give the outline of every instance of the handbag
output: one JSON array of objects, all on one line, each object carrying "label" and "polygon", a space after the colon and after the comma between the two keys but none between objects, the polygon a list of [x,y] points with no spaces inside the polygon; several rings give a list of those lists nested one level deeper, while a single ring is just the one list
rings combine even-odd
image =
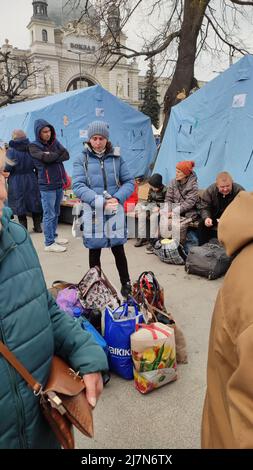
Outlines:
[{"label": "handbag", "polygon": [[162,310],[164,309],[164,289],[159,283],[155,275],[152,271],[143,271],[140,275],[137,281],[134,282],[133,287],[133,296],[137,303],[141,305],[146,299],[149,304],[153,305]]},{"label": "handbag", "polygon": [[5,358],[18,372],[33,390],[34,394],[40,398],[41,409],[50,426],[55,434],[58,441],[64,449],[75,449],[73,430],[74,425],[80,432],[89,437],[93,437],[94,433],[93,426],[92,409],[86,398],[85,385],[80,375],[71,369],[67,363],[57,356],[53,357],[50,374],[46,384],[43,388],[8,348],[0,340],[0,351]]},{"label": "handbag", "polygon": [[108,279],[100,267],[96,266],[88,270],[78,285],[79,295],[79,299],[81,303],[84,308],[97,306],[102,312],[106,306],[108,306],[113,309],[119,306],[120,302],[116,289],[112,286]]}]

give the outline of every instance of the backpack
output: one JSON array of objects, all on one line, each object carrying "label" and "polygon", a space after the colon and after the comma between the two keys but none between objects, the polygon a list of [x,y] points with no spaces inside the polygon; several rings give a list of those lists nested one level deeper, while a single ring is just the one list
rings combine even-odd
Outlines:
[{"label": "backpack", "polygon": [[216,279],[224,275],[228,269],[232,261],[232,258],[227,256],[224,247],[220,245],[218,241],[215,243],[207,243],[201,246],[192,247],[190,250],[185,263],[185,269],[188,274],[194,274],[208,278],[210,280]]}]

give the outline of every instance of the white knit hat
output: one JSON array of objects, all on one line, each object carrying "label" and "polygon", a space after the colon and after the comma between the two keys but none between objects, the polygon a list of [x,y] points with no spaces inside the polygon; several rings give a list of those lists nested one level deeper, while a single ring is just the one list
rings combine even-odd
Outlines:
[{"label": "white knit hat", "polygon": [[108,123],[101,121],[94,121],[88,125],[87,136],[89,141],[91,137],[95,135],[100,135],[107,139],[108,141],[109,137],[109,127]]}]

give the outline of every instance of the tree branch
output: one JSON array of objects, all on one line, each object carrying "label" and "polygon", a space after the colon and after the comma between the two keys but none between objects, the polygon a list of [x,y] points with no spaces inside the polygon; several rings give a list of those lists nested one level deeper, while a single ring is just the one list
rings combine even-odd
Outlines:
[{"label": "tree branch", "polygon": [[248,52],[246,49],[240,48],[236,46],[231,42],[230,42],[224,37],[219,33],[218,29],[214,24],[210,17],[205,13],[205,17],[210,25],[211,25],[218,38],[224,43],[226,44],[234,50],[244,55],[245,54],[249,53]]},{"label": "tree branch", "polygon": [[232,3],[245,6],[253,6],[253,1],[249,1],[237,0],[230,0]]}]

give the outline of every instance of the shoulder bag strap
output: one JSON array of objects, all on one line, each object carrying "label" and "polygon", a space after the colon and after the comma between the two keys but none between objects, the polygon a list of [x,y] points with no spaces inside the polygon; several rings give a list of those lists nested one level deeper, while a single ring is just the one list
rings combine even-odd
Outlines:
[{"label": "shoulder bag strap", "polygon": [[28,371],[23,365],[1,340],[0,343],[0,352],[5,358],[17,371],[34,391],[37,395],[41,391],[42,387]]}]

